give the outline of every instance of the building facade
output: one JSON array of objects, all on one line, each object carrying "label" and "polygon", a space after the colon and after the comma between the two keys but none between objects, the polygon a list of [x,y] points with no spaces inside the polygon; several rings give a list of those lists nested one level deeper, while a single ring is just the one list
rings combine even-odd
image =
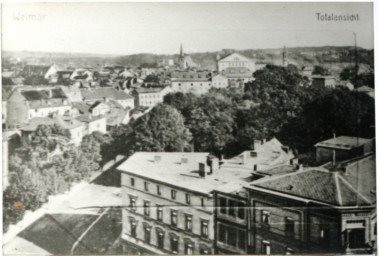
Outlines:
[{"label": "building facade", "polygon": [[[123,225],[122,238],[130,253],[163,254],[213,254],[213,202],[211,194],[206,187],[200,189],[198,186],[190,186],[189,183],[201,179],[197,174],[191,174],[190,170],[197,170],[199,162],[205,164],[208,153],[150,153],[142,152],[135,154],[118,167],[122,177],[123,201]],[[189,181],[184,180],[182,175],[188,175]]]},{"label": "building facade", "polygon": [[237,53],[233,53],[221,59],[218,62],[218,69],[219,73],[221,73],[228,68],[244,68],[248,69],[251,73],[254,73],[256,69],[255,68],[255,61]]},{"label": "building facade", "polygon": [[212,80],[208,72],[204,71],[194,72],[196,71],[182,71],[180,72],[176,72],[172,73],[171,81],[171,85],[172,91],[177,92],[188,93],[192,93],[198,95],[200,95],[208,92],[211,87],[212,89]]}]

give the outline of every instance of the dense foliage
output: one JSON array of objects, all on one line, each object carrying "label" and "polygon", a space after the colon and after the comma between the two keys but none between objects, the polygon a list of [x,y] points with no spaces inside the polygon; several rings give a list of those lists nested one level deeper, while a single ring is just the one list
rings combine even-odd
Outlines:
[{"label": "dense foliage", "polygon": [[47,202],[49,196],[64,192],[69,189],[72,183],[88,179],[94,172],[99,170],[99,162],[101,161],[100,146],[105,140],[101,134],[96,134],[88,135],[83,138],[83,143],[78,147],[68,143],[70,138],[70,134],[68,130],[56,125],[49,126],[45,125],[40,125],[31,135],[31,139],[29,145],[17,149],[15,153],[9,157],[9,180],[10,184],[3,193],[3,215],[4,231],[8,228],[9,224],[14,223],[22,219],[23,215],[26,210],[34,210],[40,207],[43,203]]}]

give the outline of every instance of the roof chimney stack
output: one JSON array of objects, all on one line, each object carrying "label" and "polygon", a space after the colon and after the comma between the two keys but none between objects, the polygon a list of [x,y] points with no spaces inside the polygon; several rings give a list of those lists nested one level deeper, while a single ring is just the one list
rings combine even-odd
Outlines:
[{"label": "roof chimney stack", "polygon": [[199,163],[199,176],[204,178],[206,174],[205,169],[205,164],[203,163]]}]

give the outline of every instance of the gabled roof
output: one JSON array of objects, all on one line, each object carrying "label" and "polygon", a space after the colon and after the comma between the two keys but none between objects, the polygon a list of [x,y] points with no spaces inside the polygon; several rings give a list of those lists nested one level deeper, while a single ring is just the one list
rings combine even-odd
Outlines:
[{"label": "gabled roof", "polygon": [[296,196],[306,199],[338,206],[370,205],[376,202],[356,189],[358,188],[352,184],[339,172],[330,172],[322,168],[310,168],[306,170],[257,180],[250,184],[250,188],[253,189],[256,187],[264,189],[266,193],[275,192],[279,192],[283,194],[283,196],[288,195]]},{"label": "gabled roof", "polygon": [[230,54],[220,59],[219,62],[224,61],[240,61],[244,62],[245,61],[252,62],[253,60],[238,53],[233,53],[231,54]]}]

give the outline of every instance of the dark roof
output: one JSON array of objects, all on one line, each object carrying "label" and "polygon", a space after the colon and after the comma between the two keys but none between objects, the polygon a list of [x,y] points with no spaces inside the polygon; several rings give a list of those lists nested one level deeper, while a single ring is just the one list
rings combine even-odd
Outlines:
[{"label": "dark roof", "polygon": [[173,72],[171,76],[173,81],[195,81],[193,82],[200,81],[208,81],[211,79],[209,75],[209,72],[198,72],[185,71],[181,72]]},{"label": "dark roof", "polygon": [[[67,99],[66,95],[65,94],[61,88],[56,88],[58,89],[54,89],[34,90],[26,90],[21,92],[24,97],[29,101],[33,101],[40,100],[45,99],[43,100],[52,99]],[[51,97],[50,94],[50,90],[51,92]]]},{"label": "dark roof", "polygon": [[50,66],[40,65],[26,65],[23,70],[23,74],[24,73],[30,76],[41,76],[45,75],[48,70],[49,70]]},{"label": "dark roof", "polygon": [[375,203],[355,189],[357,188],[352,184],[339,172],[330,172],[324,169],[310,169],[302,171],[266,178],[252,182],[251,185],[260,188],[273,191],[296,196],[311,200],[317,201],[338,206],[371,205],[369,204]]}]

